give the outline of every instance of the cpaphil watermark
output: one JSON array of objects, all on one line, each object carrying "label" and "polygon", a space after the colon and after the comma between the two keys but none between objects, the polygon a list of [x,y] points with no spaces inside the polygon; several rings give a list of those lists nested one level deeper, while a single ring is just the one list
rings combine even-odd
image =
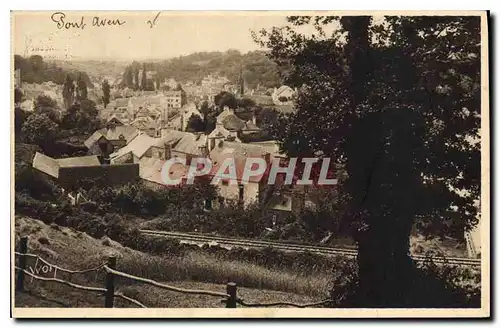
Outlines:
[{"label": "cpaphil watermark", "polygon": [[[197,178],[203,177],[209,178],[211,184],[216,185],[221,181],[225,181],[231,184],[246,184],[250,182],[266,183],[270,185],[278,184],[289,185],[293,184],[302,185],[336,185],[339,181],[331,176],[336,172],[330,168],[332,162],[330,158],[288,158],[285,163],[279,158],[275,158],[269,163],[263,158],[246,158],[243,165],[241,160],[237,161],[234,157],[225,157],[221,163],[213,162],[211,159],[202,157],[192,159],[188,166],[185,158],[174,157],[166,161],[163,166],[161,173],[162,182],[166,185],[193,184]],[[188,169],[186,173],[173,179],[171,176],[171,169],[174,164],[180,164]]]}]

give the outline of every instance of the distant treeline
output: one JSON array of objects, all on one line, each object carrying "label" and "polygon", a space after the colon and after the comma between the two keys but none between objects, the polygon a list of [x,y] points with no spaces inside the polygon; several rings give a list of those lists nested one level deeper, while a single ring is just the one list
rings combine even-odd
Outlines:
[{"label": "distant treeline", "polygon": [[94,88],[87,73],[75,70],[66,70],[58,66],[54,63],[46,63],[41,55],[33,55],[28,58],[25,58],[19,55],[14,55],[14,67],[21,70],[21,78],[22,82],[31,83],[40,83],[52,81],[57,84],[62,85],[65,81],[68,74],[72,77],[72,80],[77,80],[78,75],[81,74],[83,79],[86,83],[87,87]]},{"label": "distant treeline", "polygon": [[240,72],[242,72],[246,88],[255,88],[259,85],[265,88],[273,88],[281,85],[281,81],[280,72],[277,65],[267,57],[265,52],[261,51],[255,51],[242,54],[236,50],[229,50],[225,52],[200,52],[159,62],[152,62],[140,63],[135,61],[124,70],[123,77],[123,86],[132,87],[133,89],[132,76],[140,69],[144,69],[157,72],[156,82],[160,83],[169,78],[173,78],[178,82],[182,84],[188,81],[199,83],[206,76],[210,74],[216,74],[227,77],[232,83],[237,84],[240,77]]}]

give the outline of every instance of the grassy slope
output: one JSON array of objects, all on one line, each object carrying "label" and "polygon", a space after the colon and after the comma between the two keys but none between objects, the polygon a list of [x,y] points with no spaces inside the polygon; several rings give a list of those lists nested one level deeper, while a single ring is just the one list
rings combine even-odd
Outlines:
[{"label": "grassy slope", "polygon": [[[16,222],[16,243],[21,235],[29,235],[29,251],[38,254],[50,262],[66,268],[77,269],[84,269],[102,264],[110,254],[117,256],[118,270],[143,277],[165,282],[184,288],[195,288],[224,291],[226,281],[236,281],[240,287],[239,296],[250,302],[292,301],[301,303],[322,299],[328,289],[329,278],[328,274],[307,276],[292,272],[278,272],[247,263],[223,261],[194,252],[184,257],[158,257],[132,250],[106,238],[98,240],[78,231],[54,225],[48,226],[37,220],[17,217]],[[16,293],[16,306],[43,307],[103,307],[103,296],[96,293],[82,291],[53,282],[37,282],[27,278],[26,293]],[[142,302],[148,307],[222,307],[220,299],[211,297],[186,295],[162,290],[158,288],[117,278],[117,290]],[[72,276],[71,281],[79,284],[100,287],[104,287],[104,274],[101,272]],[[123,301],[116,300],[115,307],[132,306]],[[68,280],[68,275],[58,272],[57,278]],[[28,264],[35,265],[34,260]],[[53,276],[51,273],[44,276]]]}]

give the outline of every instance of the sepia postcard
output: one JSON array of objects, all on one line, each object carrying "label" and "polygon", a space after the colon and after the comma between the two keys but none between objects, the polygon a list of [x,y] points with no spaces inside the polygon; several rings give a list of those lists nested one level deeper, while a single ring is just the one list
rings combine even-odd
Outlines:
[{"label": "sepia postcard", "polygon": [[487,11],[365,11],[281,11],[156,11],[11,11],[11,191],[11,276],[12,316],[16,318],[111,317],[140,318],[411,318],[490,318],[490,120]]}]

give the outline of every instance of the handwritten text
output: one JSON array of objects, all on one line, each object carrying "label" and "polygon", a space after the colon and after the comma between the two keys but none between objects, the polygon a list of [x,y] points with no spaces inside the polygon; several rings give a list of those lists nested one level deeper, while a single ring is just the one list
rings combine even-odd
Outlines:
[{"label": "handwritten text", "polygon": [[[63,12],[56,12],[51,15],[51,19],[56,25],[58,29],[67,29],[65,30],[74,29],[79,29],[83,30],[87,27],[87,23],[85,21],[85,17],[80,17],[80,19],[70,21]],[[93,16],[91,26],[94,27],[105,27],[120,26],[126,23],[124,20],[116,19],[110,19],[105,17]]]}]

